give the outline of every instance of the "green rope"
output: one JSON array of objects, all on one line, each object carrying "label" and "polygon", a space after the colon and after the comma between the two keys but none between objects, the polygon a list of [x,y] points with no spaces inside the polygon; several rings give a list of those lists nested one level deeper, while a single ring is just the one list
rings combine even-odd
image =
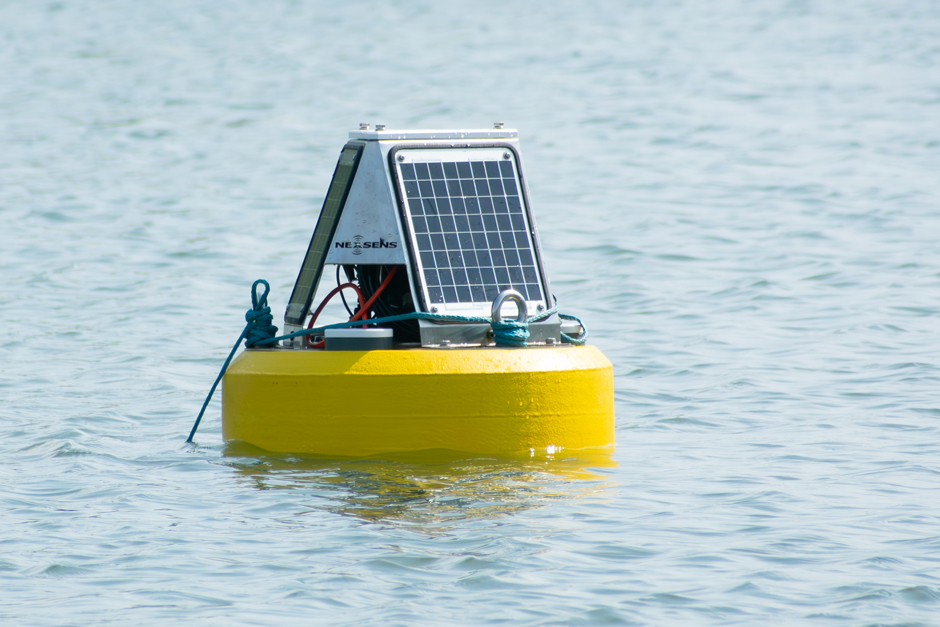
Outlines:
[{"label": "green rope", "polygon": [[[211,399],[217,387],[243,339],[247,340],[245,346],[250,348],[260,344],[264,344],[270,338],[274,338],[277,332],[277,327],[272,324],[273,320],[270,308],[267,304],[267,298],[271,288],[266,280],[261,279],[254,282],[251,289],[252,308],[246,312],[245,317],[247,323],[224,363],[205,400],[186,442],[191,443]],[[264,285],[264,293],[258,298],[257,291],[258,284]]]},{"label": "green rope", "polygon": [[[557,302],[554,307],[529,318],[525,322],[511,321],[504,321],[500,323],[494,323],[490,318],[470,316],[436,314],[421,312],[414,312],[392,316],[372,318],[365,321],[361,320],[349,322],[331,324],[304,330],[280,336],[271,335],[249,347],[260,346],[270,346],[284,340],[311,335],[318,335],[323,333],[326,329],[359,327],[365,324],[381,324],[407,320],[424,319],[442,322],[460,322],[465,323],[488,324],[494,328],[494,340],[498,345],[511,346],[525,346],[525,339],[529,334],[527,328],[529,324],[549,317],[558,311]],[[522,344],[516,344],[517,338],[522,340]],[[524,337],[520,334],[519,330],[524,331]],[[501,344],[500,340],[506,342]]]},{"label": "green rope", "polygon": [[586,327],[579,318],[571,315],[563,314],[559,313],[559,318],[578,322],[582,329],[582,333],[580,337],[576,338],[560,332],[560,334],[563,340],[569,343],[577,345],[584,345],[588,336],[587,328]]},{"label": "green rope", "polygon": [[528,321],[524,322],[514,321],[490,321],[491,326],[493,333],[494,342],[500,346],[507,346],[522,347],[526,346],[526,342],[530,335],[528,328]]},{"label": "green rope", "polygon": [[[245,317],[247,323],[224,363],[205,400],[186,442],[191,443],[207,407],[217,387],[243,339],[247,348],[271,346],[281,341],[298,337],[321,334],[327,329],[359,327],[365,324],[379,324],[407,320],[424,319],[442,322],[459,322],[488,324],[492,327],[495,343],[499,346],[524,347],[529,336],[528,325],[549,317],[558,312],[558,303],[549,309],[523,321],[506,321],[496,322],[488,318],[468,316],[433,314],[422,312],[415,312],[385,317],[326,325],[279,336],[267,303],[270,287],[267,281],[260,279],[253,283],[251,290],[252,308],[246,312]],[[587,330],[578,318],[560,313],[560,318],[578,321],[584,331],[581,337],[574,338],[562,333],[563,341],[574,344],[583,345],[587,337]],[[257,294],[257,285],[264,285],[264,291],[260,298]]]},{"label": "green rope", "polygon": [[[251,291],[252,308],[246,312],[245,317],[247,324],[244,333],[247,347],[250,348],[265,343],[271,338],[275,337],[278,329],[273,323],[270,306],[267,305],[267,299],[270,289],[269,284],[264,280],[258,280],[253,283]],[[256,287],[260,284],[264,284],[264,293],[258,298]]]}]

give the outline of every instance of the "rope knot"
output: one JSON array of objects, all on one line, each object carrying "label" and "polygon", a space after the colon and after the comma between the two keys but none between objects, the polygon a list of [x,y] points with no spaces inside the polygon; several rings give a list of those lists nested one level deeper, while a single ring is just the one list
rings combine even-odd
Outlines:
[{"label": "rope knot", "polygon": [[[499,346],[523,347],[527,345],[527,340],[530,335],[528,328],[527,308],[525,300],[521,293],[510,288],[502,291],[493,302],[491,309],[491,326],[494,342]],[[518,315],[516,321],[503,321],[501,314],[501,307],[507,300],[516,303]]]},{"label": "rope knot", "polygon": [[492,321],[491,326],[495,343],[500,346],[526,346],[530,334],[528,330],[528,322],[510,321]]},{"label": "rope knot", "polygon": [[[273,323],[273,318],[270,308],[267,304],[267,299],[270,289],[268,282],[262,279],[253,282],[251,290],[252,308],[246,312],[245,317],[247,324],[245,333],[246,347],[264,346],[272,344],[278,329]],[[260,298],[257,293],[257,288],[259,284],[265,288]]]}]

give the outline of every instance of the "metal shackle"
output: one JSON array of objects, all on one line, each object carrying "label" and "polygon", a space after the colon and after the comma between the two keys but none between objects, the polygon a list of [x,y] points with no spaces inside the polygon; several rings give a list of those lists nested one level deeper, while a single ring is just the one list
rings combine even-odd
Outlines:
[{"label": "metal shackle", "polygon": [[491,314],[493,322],[498,323],[502,322],[501,312],[501,308],[505,301],[510,300],[515,302],[518,309],[517,322],[527,322],[527,306],[524,298],[521,293],[513,289],[506,289],[499,294],[493,302],[491,310]]}]

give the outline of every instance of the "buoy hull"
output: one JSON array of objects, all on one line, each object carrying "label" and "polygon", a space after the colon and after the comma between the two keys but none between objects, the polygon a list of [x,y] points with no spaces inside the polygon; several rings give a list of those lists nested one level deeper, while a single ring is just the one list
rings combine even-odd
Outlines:
[{"label": "buoy hull", "polygon": [[549,447],[568,450],[611,446],[614,442],[614,422],[612,365],[599,350],[588,345],[538,348],[434,349],[363,351],[246,350],[233,361],[223,379],[223,435],[226,440],[240,440],[269,451],[344,456],[371,456],[389,453],[442,449],[479,454],[517,454]]}]

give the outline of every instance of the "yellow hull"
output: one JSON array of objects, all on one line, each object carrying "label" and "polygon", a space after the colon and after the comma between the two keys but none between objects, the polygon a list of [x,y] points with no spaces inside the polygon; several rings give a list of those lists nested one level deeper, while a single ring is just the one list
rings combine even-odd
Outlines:
[{"label": "yellow hull", "polygon": [[233,361],[223,379],[223,435],[226,440],[240,440],[269,451],[344,456],[372,456],[385,453],[443,449],[479,454],[527,454],[531,450],[606,448],[614,444],[614,422],[612,366],[600,351],[590,345],[519,349],[432,349],[363,351],[246,350]]}]

